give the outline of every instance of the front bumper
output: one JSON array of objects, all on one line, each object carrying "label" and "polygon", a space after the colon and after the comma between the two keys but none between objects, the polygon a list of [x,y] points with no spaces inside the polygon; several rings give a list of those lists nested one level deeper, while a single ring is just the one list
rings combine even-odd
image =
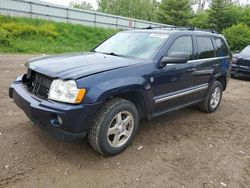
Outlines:
[{"label": "front bumper", "polygon": [[[101,104],[88,105],[83,104],[77,105],[66,104],[48,100],[43,100],[35,96],[30,93],[25,89],[20,77],[18,77],[16,81],[13,82],[9,89],[9,95],[13,99],[17,106],[21,108],[29,118],[31,120],[40,127],[46,130],[51,133],[56,137],[65,140],[69,140],[80,139],[84,137],[87,133],[93,119]],[[60,117],[62,121],[58,121],[58,117]]]},{"label": "front bumper", "polygon": [[236,65],[238,64],[232,64],[231,75],[234,76],[249,78],[250,78],[250,67],[246,66]]}]

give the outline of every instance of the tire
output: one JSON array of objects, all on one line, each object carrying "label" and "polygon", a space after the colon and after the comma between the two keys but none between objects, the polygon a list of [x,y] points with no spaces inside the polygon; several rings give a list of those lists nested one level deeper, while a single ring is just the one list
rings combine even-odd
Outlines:
[{"label": "tire", "polygon": [[132,103],[130,101],[118,98],[116,98],[107,102],[100,111],[97,116],[93,124],[90,128],[88,135],[89,142],[92,147],[98,152],[104,155],[108,155],[110,156],[118,154],[127,148],[131,142],[134,137],[139,125],[139,114],[136,106]]},{"label": "tire", "polygon": [[[201,104],[199,106],[200,109],[205,112],[210,113],[215,112],[219,106],[222,98],[223,87],[221,82],[217,81],[216,80],[210,88],[205,100],[201,102]],[[216,91],[216,95],[215,93]]]}]

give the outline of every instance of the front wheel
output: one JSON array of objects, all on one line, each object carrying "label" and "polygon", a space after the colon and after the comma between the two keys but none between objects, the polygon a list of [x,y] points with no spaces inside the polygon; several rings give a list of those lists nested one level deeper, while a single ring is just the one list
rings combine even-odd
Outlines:
[{"label": "front wheel", "polygon": [[209,91],[207,95],[205,100],[199,105],[199,108],[203,111],[210,113],[216,111],[221,101],[223,89],[221,82],[217,81],[215,81],[212,86],[211,86]]},{"label": "front wheel", "polygon": [[127,148],[133,138],[138,127],[139,121],[139,117],[137,109],[135,105],[129,101],[122,99],[117,98],[107,102],[101,110],[98,115],[94,123],[91,127],[88,136],[90,144],[95,150],[102,154],[107,155],[115,155],[121,152]]}]

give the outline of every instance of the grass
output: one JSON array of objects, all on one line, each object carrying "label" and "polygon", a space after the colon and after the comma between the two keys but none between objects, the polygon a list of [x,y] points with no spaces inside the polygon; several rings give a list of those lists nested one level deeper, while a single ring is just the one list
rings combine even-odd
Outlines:
[{"label": "grass", "polygon": [[42,53],[51,54],[56,53],[71,52],[88,51],[102,41],[112,35],[119,31],[118,30],[99,28],[73,24],[53,22],[53,21],[42,20],[36,19],[20,18],[4,16],[0,16],[0,53]]}]

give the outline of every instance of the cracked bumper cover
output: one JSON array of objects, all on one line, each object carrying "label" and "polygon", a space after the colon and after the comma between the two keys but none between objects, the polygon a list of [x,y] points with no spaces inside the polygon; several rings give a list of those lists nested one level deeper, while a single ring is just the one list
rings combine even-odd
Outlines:
[{"label": "cracked bumper cover", "polygon": [[[21,80],[22,77],[20,75],[11,85],[9,89],[9,96],[13,99],[17,106],[21,108],[32,122],[51,133],[56,137],[65,140],[69,140],[80,139],[84,137],[87,133],[93,119],[101,104],[79,104],[79,105],[59,103],[54,101],[48,100],[43,100],[28,92],[25,88]],[[57,118],[59,115],[63,123],[59,124]]]}]

